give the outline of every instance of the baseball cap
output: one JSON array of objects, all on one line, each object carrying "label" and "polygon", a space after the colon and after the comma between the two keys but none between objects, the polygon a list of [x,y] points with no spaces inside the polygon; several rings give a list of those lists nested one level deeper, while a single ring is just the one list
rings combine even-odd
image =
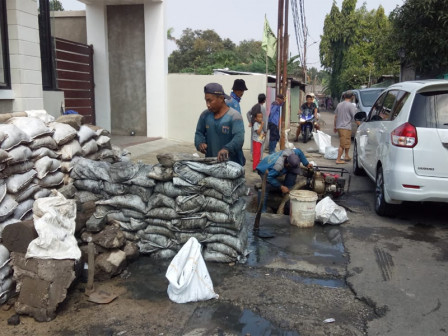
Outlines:
[{"label": "baseball cap", "polygon": [[208,83],[204,88],[204,93],[207,94],[222,95],[226,98],[224,99],[231,99],[231,97],[226,94],[225,93],[223,89],[222,85],[221,85],[217,83]]},{"label": "baseball cap", "polygon": [[299,157],[295,154],[291,154],[287,157],[287,161],[289,165],[289,167],[287,168],[289,172],[296,174],[300,174],[301,172],[300,165],[300,161]]}]

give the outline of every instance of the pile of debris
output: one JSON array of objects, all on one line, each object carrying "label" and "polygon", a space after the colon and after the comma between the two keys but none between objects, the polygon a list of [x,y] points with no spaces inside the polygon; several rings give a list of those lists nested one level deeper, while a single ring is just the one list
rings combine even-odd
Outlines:
[{"label": "pile of debris", "polygon": [[[245,200],[241,197],[247,194],[243,167],[232,162],[222,163],[190,156],[183,156],[175,160],[166,160],[166,156],[160,156],[158,161],[164,164],[151,165],[127,162],[121,162],[113,164],[82,159],[78,160],[71,173],[74,184],[79,191],[76,196],[81,207],[85,207],[88,202],[95,202],[96,206],[94,212],[86,224],[86,232],[81,236],[84,243],[92,239],[98,247],[98,260],[105,249],[115,250],[121,248],[130,257],[136,245],[141,253],[148,254],[157,259],[168,259],[173,257],[190,237],[194,237],[204,245],[204,258],[209,261],[230,262],[241,260],[245,253],[247,241],[247,231],[245,225]],[[113,246],[99,243],[100,238],[105,235],[104,230],[115,232],[106,234],[109,238],[115,236],[116,239],[102,239],[115,242]],[[117,230],[119,228],[127,243],[124,242]]]}]

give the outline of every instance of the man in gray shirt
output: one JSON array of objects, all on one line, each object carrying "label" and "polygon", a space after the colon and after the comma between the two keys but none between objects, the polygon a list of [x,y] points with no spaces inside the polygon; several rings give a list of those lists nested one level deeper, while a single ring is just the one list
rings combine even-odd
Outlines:
[{"label": "man in gray shirt", "polygon": [[[347,91],[344,95],[344,101],[338,104],[335,111],[334,126],[334,132],[339,134],[340,142],[338,152],[338,156],[336,160],[336,164],[343,164],[351,160],[349,156],[349,151],[351,143],[351,124],[357,111],[357,108],[351,102],[354,95],[352,91]],[[344,161],[340,158],[345,150]]]}]

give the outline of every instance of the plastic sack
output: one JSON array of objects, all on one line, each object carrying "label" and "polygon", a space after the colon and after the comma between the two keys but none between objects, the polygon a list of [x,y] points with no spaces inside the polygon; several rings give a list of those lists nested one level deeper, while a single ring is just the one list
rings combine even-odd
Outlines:
[{"label": "plastic sack", "polygon": [[325,152],[324,157],[326,159],[332,160],[336,160],[337,158],[338,152],[338,148],[330,146],[328,146],[325,148]]},{"label": "plastic sack", "polygon": [[75,221],[76,215],[76,201],[67,199],[60,192],[56,196],[37,199],[34,203],[33,214],[35,228],[39,237],[31,241],[27,249],[26,258],[51,259],[72,259],[79,260],[81,256],[81,252],[74,234],[76,225]]},{"label": "plastic sack", "polygon": [[313,138],[319,150],[319,153],[324,154],[325,154],[325,151],[326,147],[331,146],[331,136],[319,130],[316,131],[318,132],[313,132]]},{"label": "plastic sack", "polygon": [[345,209],[341,206],[338,205],[328,196],[318,202],[315,209],[316,213],[316,221],[321,222],[324,224],[329,224],[336,225],[341,224],[348,220],[347,214]]},{"label": "plastic sack", "polygon": [[184,245],[170,263],[166,273],[166,277],[170,283],[167,290],[170,300],[177,303],[183,303],[200,301],[212,299],[220,297],[214,291],[212,281],[201,253],[201,246],[197,239],[192,237]]}]

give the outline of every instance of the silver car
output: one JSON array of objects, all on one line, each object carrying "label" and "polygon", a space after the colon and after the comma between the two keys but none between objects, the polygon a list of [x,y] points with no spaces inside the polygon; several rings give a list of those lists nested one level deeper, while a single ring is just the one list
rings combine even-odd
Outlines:
[{"label": "silver car", "polygon": [[364,121],[358,128],[355,138],[353,160],[353,170],[356,175],[366,174],[376,183],[375,192],[375,211],[382,216],[394,214],[394,204],[399,204],[405,201],[423,201],[448,202],[448,80],[428,80],[398,83],[387,88],[377,99],[368,115],[363,112],[358,112],[355,119]]}]

